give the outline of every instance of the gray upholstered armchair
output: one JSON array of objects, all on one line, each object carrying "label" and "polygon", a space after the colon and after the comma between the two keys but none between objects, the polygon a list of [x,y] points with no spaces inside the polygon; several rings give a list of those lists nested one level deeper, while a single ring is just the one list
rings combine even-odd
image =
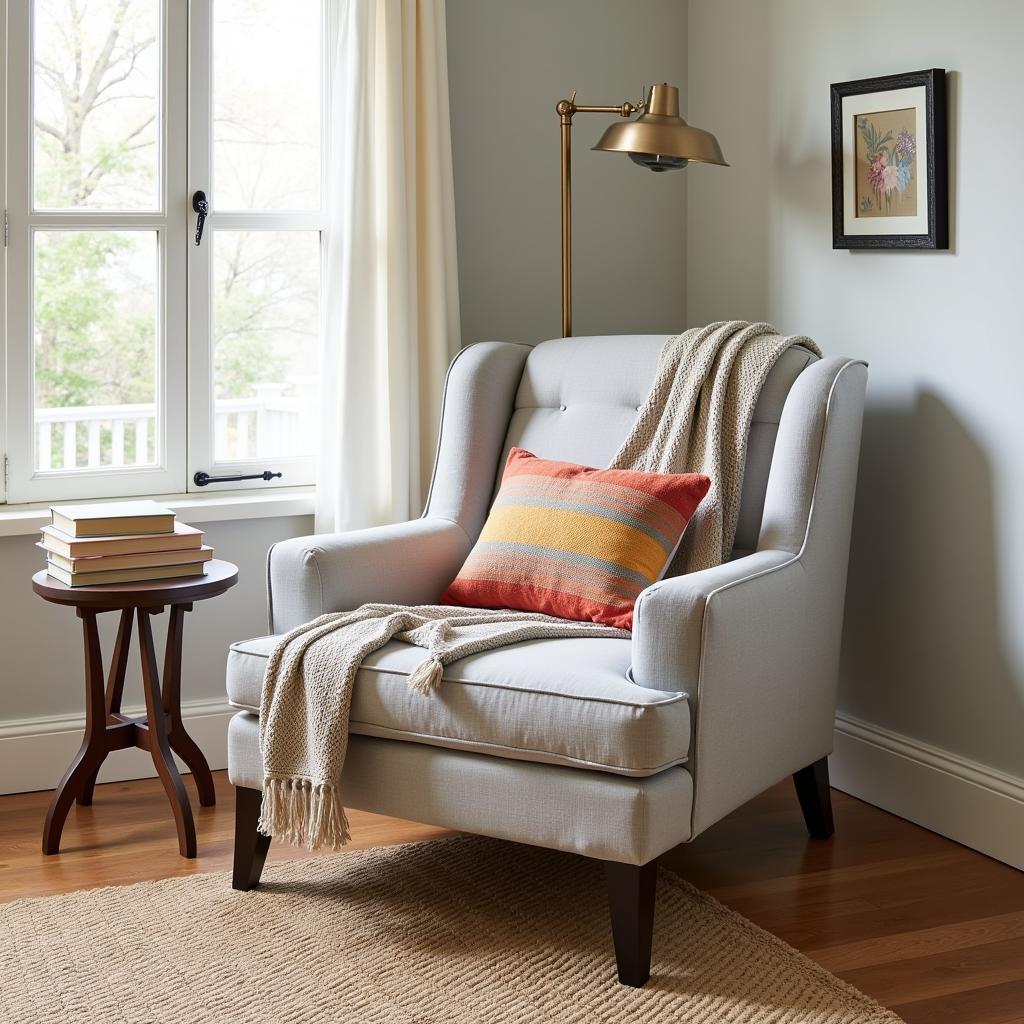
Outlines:
[{"label": "gray upholstered armchair", "polygon": [[[409,646],[393,641],[365,661],[356,681],[342,791],[347,806],[579,854],[605,861],[619,980],[643,985],[649,971],[657,858],[791,773],[812,836],[827,837],[832,831],[826,758],[831,750],[840,635],[866,376],[865,364],[845,358],[819,359],[796,347],[778,361],[757,404],[750,440],[734,559],[713,569],[654,583],[638,600],[632,638],[538,640],[467,657],[446,668],[443,686],[429,698],[410,692],[405,679],[419,658]],[[278,635],[325,612],[352,609],[366,602],[433,603],[458,571],[484,522],[505,455],[513,444],[543,456],[603,467],[619,446],[649,389],[664,338],[658,335],[561,339],[531,347],[485,342],[463,350],[449,370],[436,466],[425,514],[413,522],[337,535],[300,538],[277,544],[269,555],[270,636],[233,644],[226,673],[229,699],[238,710],[229,732],[229,777],[238,790],[234,886],[245,890],[257,886],[270,839],[256,833],[262,778],[257,719],[265,663]]]}]

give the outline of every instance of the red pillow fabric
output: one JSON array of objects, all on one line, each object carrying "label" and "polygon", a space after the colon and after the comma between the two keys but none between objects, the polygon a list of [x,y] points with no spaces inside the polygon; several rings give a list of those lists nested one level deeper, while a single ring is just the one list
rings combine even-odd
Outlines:
[{"label": "red pillow fabric", "polygon": [[709,477],[699,474],[657,474],[615,469],[596,469],[566,462],[542,459],[515,447],[509,454],[499,491],[478,540],[459,573],[441,597],[442,603],[462,606],[533,611],[571,620],[590,621],[631,629],[634,603],[642,590],[660,578],[670,562],[690,518],[710,487]]}]

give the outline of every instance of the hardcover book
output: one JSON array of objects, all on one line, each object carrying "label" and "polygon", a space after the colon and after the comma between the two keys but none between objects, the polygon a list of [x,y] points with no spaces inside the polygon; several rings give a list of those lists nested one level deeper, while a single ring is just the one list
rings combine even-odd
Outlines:
[{"label": "hardcover book", "polygon": [[213,548],[208,546],[192,549],[92,556],[86,557],[68,557],[47,548],[40,542],[37,546],[46,550],[49,563],[59,567],[74,575],[89,572],[102,572],[126,569],[186,565],[192,563],[209,561],[213,556]]},{"label": "hardcover book", "polygon": [[201,576],[205,574],[205,563],[200,561],[187,564],[94,572],[71,573],[52,563],[48,563],[47,569],[48,574],[70,587],[124,583]]},{"label": "hardcover book", "polygon": [[52,524],[73,538],[124,536],[151,534],[168,534],[174,531],[175,513],[151,500],[135,501],[89,505],[68,505],[50,507]]},{"label": "hardcover book", "polygon": [[75,538],[52,526],[43,526],[41,542],[45,550],[70,558],[74,558],[159,551],[176,551],[188,549],[199,549],[202,545],[203,531],[179,522],[174,524],[173,532],[154,535],[128,536],[123,535],[99,538]]}]

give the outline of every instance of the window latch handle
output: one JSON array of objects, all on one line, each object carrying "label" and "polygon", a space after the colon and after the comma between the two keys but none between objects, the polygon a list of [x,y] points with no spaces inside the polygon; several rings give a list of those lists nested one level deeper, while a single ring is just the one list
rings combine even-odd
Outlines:
[{"label": "window latch handle", "polygon": [[192,206],[193,210],[197,215],[195,238],[195,245],[199,246],[201,241],[207,216],[209,212],[209,204],[205,191],[199,190],[193,194],[192,201]]},{"label": "window latch handle", "polygon": [[266,470],[260,473],[245,475],[232,475],[212,476],[204,471],[197,471],[193,477],[194,484],[199,487],[203,487],[211,483],[236,482],[250,480],[262,480],[268,482],[272,479],[282,477],[283,473]]}]

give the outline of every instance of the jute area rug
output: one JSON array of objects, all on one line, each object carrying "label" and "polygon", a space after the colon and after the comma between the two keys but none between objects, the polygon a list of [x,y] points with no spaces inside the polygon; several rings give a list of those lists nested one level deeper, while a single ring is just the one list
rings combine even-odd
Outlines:
[{"label": "jute area rug", "polygon": [[267,869],[259,891],[234,893],[225,874],[203,875],[17,902],[0,907],[0,1019],[6,1024],[256,1024],[312,1024],[316,1022],[517,1022],[601,1022],[715,1024],[890,1024],[900,1019],[772,936],[664,869],[660,872],[652,978],[643,990],[628,989],[616,983],[601,867],[580,857],[472,836],[288,862]]}]

